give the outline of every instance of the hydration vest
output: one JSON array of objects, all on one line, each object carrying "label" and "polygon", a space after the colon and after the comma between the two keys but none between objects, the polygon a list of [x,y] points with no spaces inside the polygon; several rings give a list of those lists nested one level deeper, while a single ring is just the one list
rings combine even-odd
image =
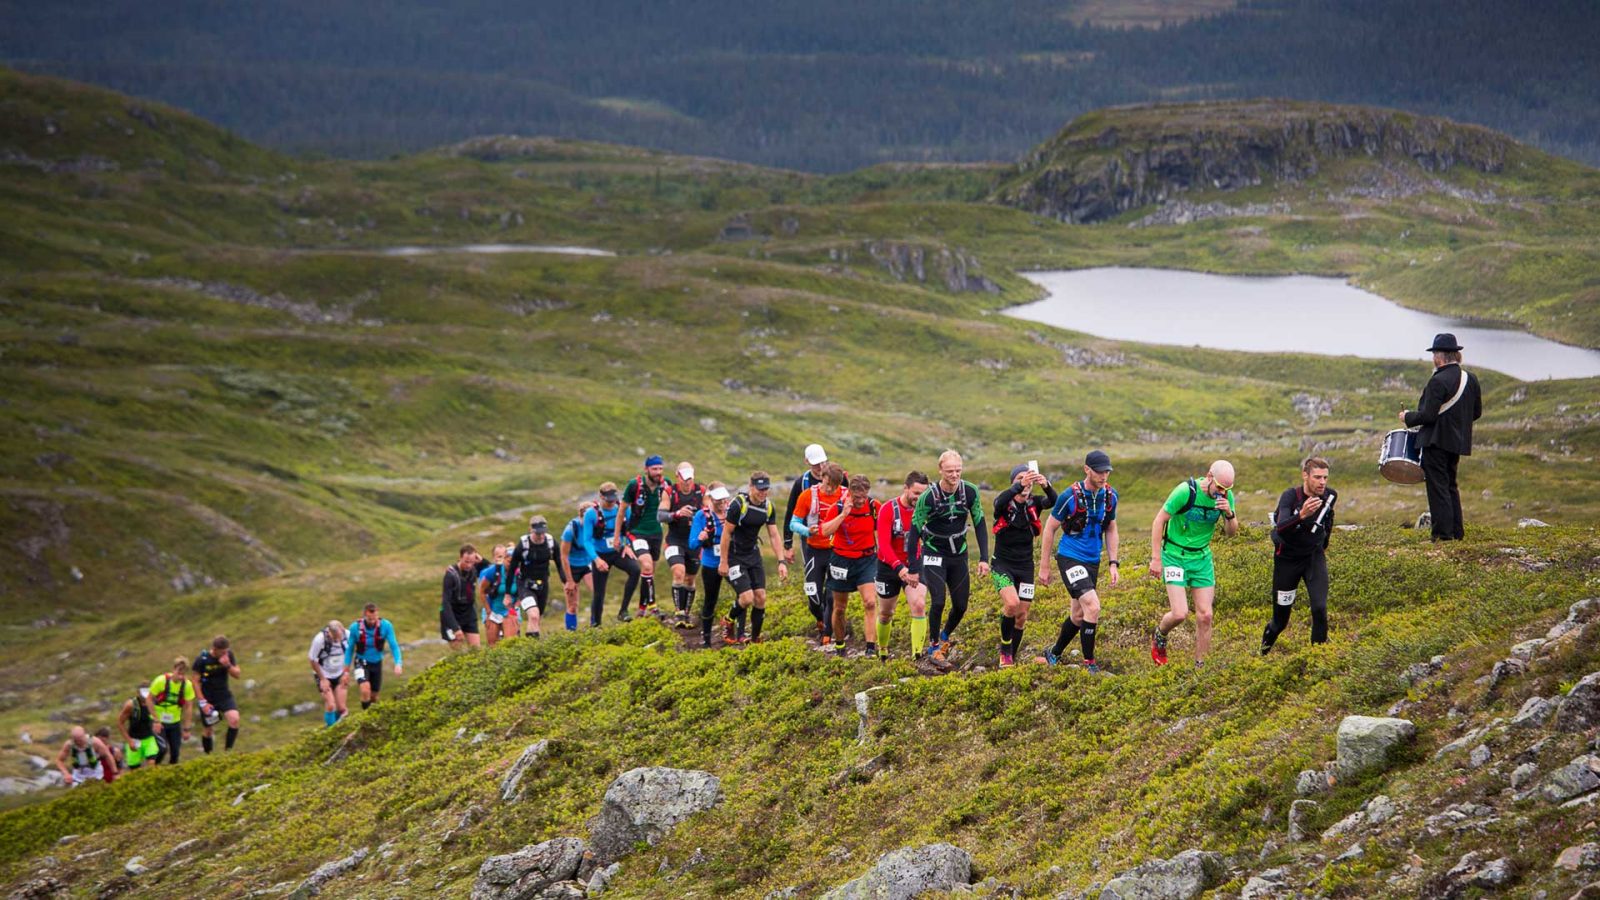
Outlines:
[{"label": "hydration vest", "polygon": [[175,704],[181,707],[185,704],[183,685],[187,683],[186,679],[178,678],[172,673],[166,673],[162,690],[153,696],[153,703],[158,706]]},{"label": "hydration vest", "polygon": [[[357,623],[357,635],[354,649],[357,654],[365,654],[367,646],[367,625],[363,620]],[[382,627],[383,619],[379,624],[373,627],[373,634],[372,647],[381,655],[385,648],[385,641]]]},{"label": "hydration vest", "polygon": [[[1042,530],[1042,525],[1037,507],[1032,497],[1018,494],[1010,502],[1009,506],[1015,508],[1019,505],[1023,507],[1028,526],[1033,536],[1038,536]],[[998,535],[1008,528],[1020,527],[1012,524],[1012,513],[1009,509],[1006,516],[997,516],[991,532]]]},{"label": "hydration vest", "polygon": [[70,751],[74,769],[100,768],[100,757],[94,746],[92,737],[82,749],[75,745],[71,745]]},{"label": "hydration vest", "polygon": [[[1075,482],[1071,487],[1075,507],[1074,512],[1063,524],[1065,533],[1074,536],[1080,535],[1087,526],[1092,496],[1084,491],[1081,482]],[[1103,489],[1106,493],[1106,504],[1102,518],[1102,523],[1114,515],[1117,504],[1117,497],[1108,487]],[[1179,515],[1186,511],[1194,505],[1194,496],[1192,492],[1189,501]],[[1191,488],[1193,483],[1191,478]]]}]

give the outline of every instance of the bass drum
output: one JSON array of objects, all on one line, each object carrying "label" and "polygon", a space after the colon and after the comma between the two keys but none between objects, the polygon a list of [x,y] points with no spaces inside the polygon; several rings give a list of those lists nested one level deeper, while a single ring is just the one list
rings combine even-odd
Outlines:
[{"label": "bass drum", "polygon": [[1384,478],[1393,483],[1408,485],[1422,483],[1424,478],[1421,462],[1422,449],[1418,432],[1408,429],[1397,429],[1388,433],[1384,438],[1379,457],[1379,469]]}]

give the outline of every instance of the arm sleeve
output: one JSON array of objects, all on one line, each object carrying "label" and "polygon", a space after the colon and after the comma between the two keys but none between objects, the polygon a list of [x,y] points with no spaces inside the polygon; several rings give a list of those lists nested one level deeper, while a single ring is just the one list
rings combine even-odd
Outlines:
[{"label": "arm sleeve", "polygon": [[876,526],[880,560],[891,568],[898,569],[901,560],[900,551],[893,539],[893,526],[894,516],[898,515],[897,502],[891,501],[880,506]]},{"label": "arm sleeve", "polygon": [[1407,413],[1405,422],[1408,427],[1432,425],[1437,421],[1438,410],[1446,398],[1442,395],[1443,381],[1434,376],[1425,387],[1419,400],[1418,408]]},{"label": "arm sleeve", "polygon": [[386,618],[381,622],[381,626],[390,649],[394,664],[397,667],[402,665],[402,652],[400,644],[396,637],[391,623]]},{"label": "arm sleeve", "polygon": [[[799,496],[805,490],[802,486],[805,480],[803,476],[795,481],[788,494],[784,519],[787,524],[794,516]],[[793,541],[793,534],[785,527],[782,536],[784,549],[791,549]]]},{"label": "arm sleeve", "polygon": [[1044,508],[1053,508],[1058,498],[1058,492],[1048,483],[1043,486],[1044,495],[1043,499],[1044,503]]},{"label": "arm sleeve", "polygon": [[987,562],[989,559],[989,530],[983,526],[981,515],[974,521],[974,529],[979,550],[979,556],[980,562]]},{"label": "arm sleeve", "polygon": [[1295,530],[1302,524],[1295,513],[1294,504],[1296,493],[1292,488],[1283,493],[1280,497],[1275,514],[1276,530],[1280,535],[1286,535]]},{"label": "arm sleeve", "polygon": [[659,523],[667,523],[671,521],[673,517],[673,511],[665,510],[658,508],[656,517]]},{"label": "arm sleeve", "polygon": [[997,495],[994,501],[993,511],[996,521],[1005,518],[1005,512],[1009,504],[1013,501],[1020,491],[1020,485],[1014,482]]},{"label": "arm sleeve", "polygon": [[975,485],[967,483],[964,488],[970,492],[969,510],[970,508],[973,527],[981,531],[981,527],[984,523],[983,509],[978,489]]}]

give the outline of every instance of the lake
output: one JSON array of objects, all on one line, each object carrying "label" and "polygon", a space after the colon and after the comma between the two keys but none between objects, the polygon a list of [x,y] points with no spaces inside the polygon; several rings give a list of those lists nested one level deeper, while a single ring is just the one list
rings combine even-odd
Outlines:
[{"label": "lake", "polygon": [[486,254],[537,253],[609,257],[616,256],[614,252],[601,249],[571,246],[514,244],[469,244],[442,246],[398,246],[381,249],[382,254],[390,256],[414,256],[449,253]]},{"label": "lake", "polygon": [[1429,359],[1426,349],[1437,332],[1453,332],[1464,347],[1465,366],[1497,370],[1522,380],[1600,376],[1600,351],[1568,346],[1520,331],[1473,326],[1448,317],[1409,309],[1336,278],[1309,276],[1258,277],[1217,275],[1177,270],[1122,268],[1019,273],[1050,293],[1046,299],[1010,308],[1007,315],[1111,339],[1256,352],[1302,352],[1370,358]]}]

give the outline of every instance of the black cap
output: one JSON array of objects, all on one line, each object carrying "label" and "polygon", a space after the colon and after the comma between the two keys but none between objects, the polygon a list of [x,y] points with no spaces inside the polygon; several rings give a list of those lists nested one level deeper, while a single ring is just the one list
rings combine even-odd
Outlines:
[{"label": "black cap", "polygon": [[1113,470],[1110,458],[1108,454],[1101,450],[1093,450],[1086,455],[1085,462],[1086,466],[1096,472],[1109,472]]},{"label": "black cap", "polygon": [[766,490],[770,489],[771,483],[770,478],[767,477],[753,478],[750,483],[751,487],[761,490]]},{"label": "black cap", "polygon": [[1439,333],[1434,337],[1432,346],[1428,347],[1426,352],[1456,352],[1464,349],[1457,341],[1456,336],[1451,333]]}]

